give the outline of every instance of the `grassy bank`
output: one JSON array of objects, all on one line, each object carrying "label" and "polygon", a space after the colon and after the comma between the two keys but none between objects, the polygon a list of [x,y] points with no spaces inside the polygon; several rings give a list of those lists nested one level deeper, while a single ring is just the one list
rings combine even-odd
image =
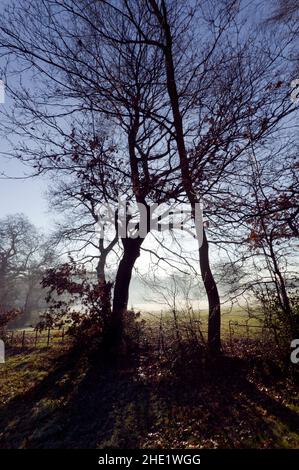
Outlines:
[{"label": "grassy bank", "polygon": [[122,360],[118,367],[105,364],[100,357],[55,346],[48,348],[21,351],[16,349],[10,352],[6,364],[0,366],[0,448],[133,448],[137,447],[180,448],[252,448],[299,448],[299,401],[296,375],[291,378],[276,361],[251,352],[239,340],[237,348],[217,361],[207,362],[204,352],[200,348],[191,350],[185,345],[176,349],[170,348],[164,357],[149,345],[136,355]]}]

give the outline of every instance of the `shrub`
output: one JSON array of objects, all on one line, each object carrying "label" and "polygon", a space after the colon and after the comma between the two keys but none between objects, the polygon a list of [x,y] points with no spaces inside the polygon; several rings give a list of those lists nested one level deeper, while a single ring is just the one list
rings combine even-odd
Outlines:
[{"label": "shrub", "polygon": [[68,333],[81,342],[89,341],[90,337],[96,337],[100,338],[105,332],[109,320],[111,309],[111,283],[100,282],[94,283],[89,281],[84,267],[75,265],[77,264],[71,259],[69,263],[65,263],[56,268],[50,269],[47,271],[42,281],[42,286],[48,289],[47,299],[48,309],[37,326],[40,330],[47,328],[61,327],[67,325],[69,326]]}]

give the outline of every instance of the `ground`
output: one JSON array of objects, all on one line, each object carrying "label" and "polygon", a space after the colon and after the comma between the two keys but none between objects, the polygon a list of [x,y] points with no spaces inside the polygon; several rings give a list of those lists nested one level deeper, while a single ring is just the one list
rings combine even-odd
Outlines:
[{"label": "ground", "polygon": [[252,352],[252,343],[239,341],[234,351],[227,351],[221,358],[214,360],[207,359],[201,348],[191,349],[185,343],[163,355],[153,348],[143,348],[138,354],[126,356],[117,366],[105,363],[100,355],[57,345],[48,348],[17,350],[10,350],[6,365],[0,365],[0,448],[224,448],[299,448],[299,407],[297,371],[287,371],[273,360]]}]

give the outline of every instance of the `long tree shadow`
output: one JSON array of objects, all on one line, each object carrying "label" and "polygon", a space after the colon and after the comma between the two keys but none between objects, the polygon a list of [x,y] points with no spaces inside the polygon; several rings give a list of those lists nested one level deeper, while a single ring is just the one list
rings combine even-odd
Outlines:
[{"label": "long tree shadow", "polygon": [[[196,371],[186,376],[185,368],[172,386],[166,384],[161,388],[160,393],[164,401],[164,409],[189,409],[189,415],[184,424],[188,424],[188,419],[193,422],[192,433],[197,435],[207,447],[280,447],[280,442],[275,427],[275,423],[285,427],[288,433],[293,432],[299,436],[299,414],[290,408],[280,400],[279,396],[274,397],[269,394],[266,386],[249,378],[250,374],[249,365],[246,361],[237,359],[224,357],[213,367],[202,373],[196,381]],[[180,417],[180,426],[175,430],[178,434],[182,425]],[[174,416],[168,415],[168,422]],[[188,438],[188,434],[182,437],[182,440]]]},{"label": "long tree shadow", "polygon": [[[148,405],[147,400],[147,387],[138,382],[134,362],[129,362],[126,367],[118,367],[103,363],[90,363],[86,357],[82,362],[82,354],[72,352],[60,358],[58,365],[40,382],[32,389],[26,393],[12,400],[0,410],[0,448],[7,448],[95,448],[100,442],[105,447],[134,447],[138,444],[140,428],[146,426]],[[123,433],[123,426],[127,426],[127,432]],[[124,415],[127,422],[123,422]]]},{"label": "long tree shadow", "polygon": [[277,446],[277,437],[273,429],[273,420],[278,420],[292,431],[299,433],[299,415],[268,394],[248,379],[247,365],[235,361],[225,362],[207,373],[199,374],[199,380],[194,380],[195,374],[191,374],[192,380],[185,377],[172,377],[158,373],[159,379],[140,374],[138,363],[132,360],[118,367],[103,363],[100,359],[90,362],[88,358],[79,353],[72,352],[61,356],[56,365],[42,381],[24,395],[17,397],[1,408],[0,415],[1,430],[0,448],[133,448],[143,446],[156,446],[158,442],[147,438],[152,435],[167,435],[171,429],[169,440],[162,440],[163,445],[184,447],[191,442],[208,447],[216,442],[219,447]]}]

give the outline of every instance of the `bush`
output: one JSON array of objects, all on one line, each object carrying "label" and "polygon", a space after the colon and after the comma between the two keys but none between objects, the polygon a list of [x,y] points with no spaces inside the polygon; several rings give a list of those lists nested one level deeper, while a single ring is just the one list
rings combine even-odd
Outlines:
[{"label": "bush", "polygon": [[290,345],[292,339],[299,338],[299,291],[295,290],[288,294],[288,298],[290,306],[290,312],[284,309],[275,289],[268,286],[263,287],[256,295],[261,306],[261,311],[263,315],[265,328],[266,327],[273,331],[274,336],[276,343],[281,351],[286,353],[289,357]]},{"label": "bush", "polygon": [[86,271],[82,266],[77,266],[72,259],[69,263],[65,263],[57,268],[48,270],[45,275],[42,281],[42,286],[49,289],[47,297],[48,309],[37,326],[39,330],[69,325],[68,333],[81,342],[88,342],[91,337],[101,338],[106,330],[111,311],[111,290],[112,284],[103,282],[93,283],[88,280]]},{"label": "bush", "polygon": [[22,311],[17,309],[8,310],[6,309],[2,306],[0,306],[0,338],[4,341],[7,337],[7,327],[10,322],[22,314]]}]

